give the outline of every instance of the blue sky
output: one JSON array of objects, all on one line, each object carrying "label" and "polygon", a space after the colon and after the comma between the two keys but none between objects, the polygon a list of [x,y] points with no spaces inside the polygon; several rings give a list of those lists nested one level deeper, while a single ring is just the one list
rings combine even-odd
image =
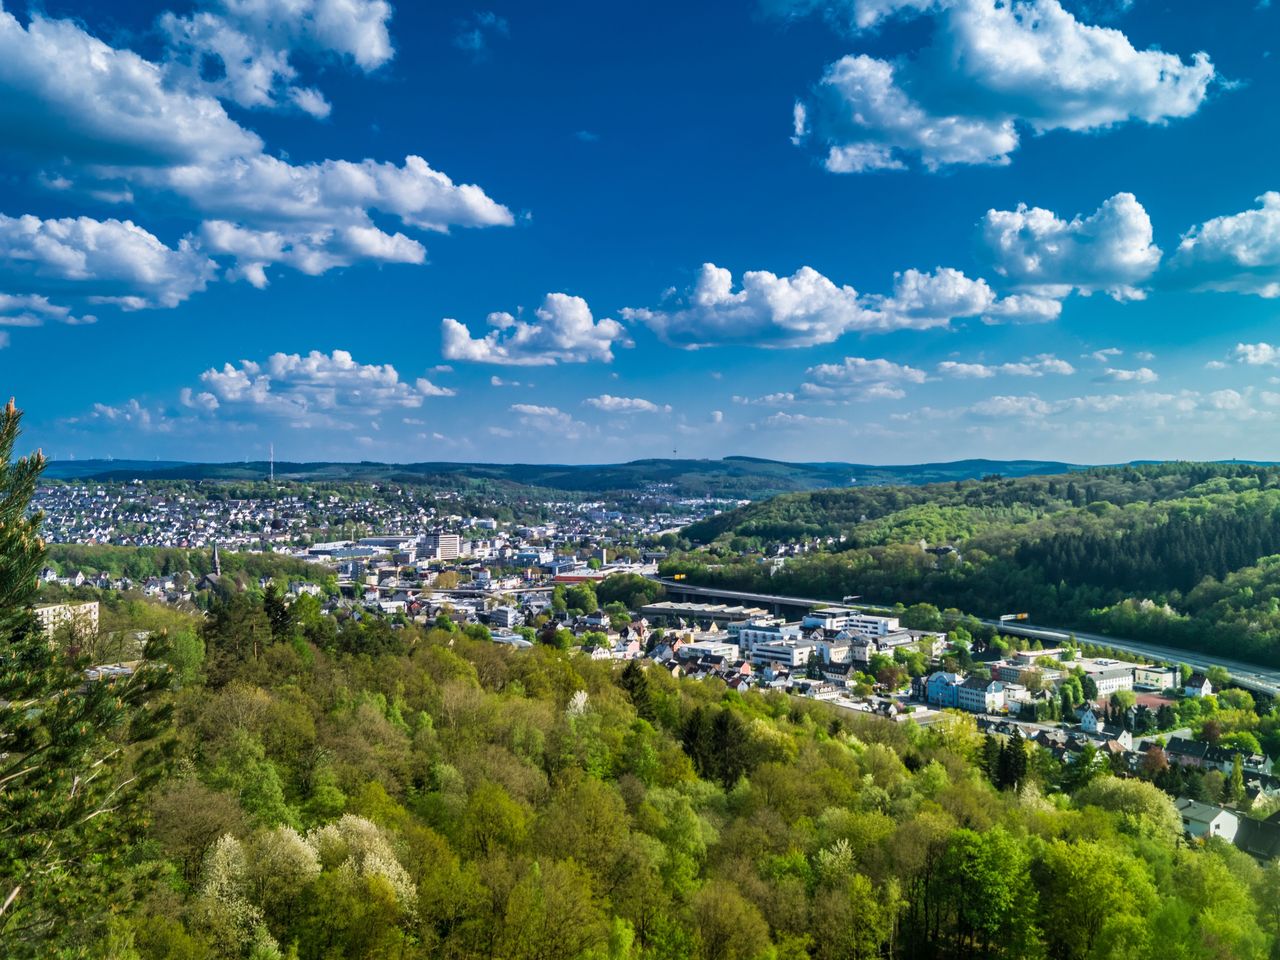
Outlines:
[{"label": "blue sky", "polygon": [[672,454],[895,463],[989,455],[1096,462],[1147,458],[1276,458],[1280,400],[1280,177],[1277,171],[1277,11],[1254,0],[1182,5],[1151,0],[744,0],[740,3],[401,4],[375,0],[248,0],[22,5],[3,0],[0,42],[0,378],[28,413],[28,439],[58,459],[100,456],[215,460],[296,459],[611,461]]}]

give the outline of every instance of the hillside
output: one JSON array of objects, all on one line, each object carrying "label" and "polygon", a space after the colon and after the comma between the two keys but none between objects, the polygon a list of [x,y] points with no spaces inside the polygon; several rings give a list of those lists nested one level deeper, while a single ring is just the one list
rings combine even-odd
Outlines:
[{"label": "hillside", "polygon": [[[793,494],[749,505],[688,527],[684,536],[703,547],[669,560],[665,572],[685,572],[691,581],[831,598],[855,594],[874,602],[925,602],[993,617],[1016,607],[1042,622],[1113,631],[1119,635],[1280,664],[1280,544],[1280,468],[1238,464],[1187,464],[1091,469],[1065,475]],[[815,539],[831,538],[819,549],[787,558],[780,570],[759,561]]]},{"label": "hillside", "polygon": [[[832,462],[791,463],[748,457],[731,457],[714,460],[648,459],[610,465],[496,464],[430,462],[406,464],[315,462],[278,462],[273,466],[277,480],[395,482],[455,487],[468,482],[495,482],[578,493],[633,491],[661,484],[675,495],[757,499],[784,492],[860,485],[909,484],[968,479],[996,473],[1010,476],[1062,472],[1072,466],[1053,462],[976,460],[900,466],[878,466]],[[268,462],[210,464],[166,462],[86,460],[50,463],[45,475],[52,479],[258,480],[268,475]]]},{"label": "hillside", "polygon": [[1274,876],[1228,844],[1188,848],[1170,798],[1151,783],[1115,778],[1101,764],[1062,764],[1034,744],[979,736],[972,717],[955,714],[928,729],[852,714],[777,693],[739,695],[718,682],[677,681],[657,668],[596,661],[541,645],[521,652],[486,641],[483,628],[390,630],[383,620],[332,619],[303,601],[286,610],[245,594],[222,598],[202,626],[176,627],[166,656],[182,679],[167,761],[126,802],[145,816],[104,823],[102,839],[128,855],[75,865],[71,877],[94,883],[95,899],[71,911],[53,897],[45,915],[23,897],[18,915],[29,931],[6,956],[86,955],[147,960],[174,958],[456,958],[460,960],[904,960],[928,958],[1266,957],[1277,933]]}]

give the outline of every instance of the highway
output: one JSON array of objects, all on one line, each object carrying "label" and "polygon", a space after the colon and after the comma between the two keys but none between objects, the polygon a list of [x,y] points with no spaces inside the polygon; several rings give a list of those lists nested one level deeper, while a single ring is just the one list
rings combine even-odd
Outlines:
[{"label": "highway", "polygon": [[[1214,665],[1226,668],[1233,682],[1244,689],[1274,697],[1280,696],[1280,669],[1272,668],[1197,652],[1053,626],[983,620],[982,622],[1005,633],[1057,644],[1064,642],[1073,634],[1079,642],[1103,646],[1174,664],[1183,663],[1202,673]],[[649,577],[672,592],[712,599],[751,603],[758,606],[799,608],[841,604],[837,601],[754,593],[699,586],[665,578]],[[858,608],[873,610],[891,609],[876,604],[857,603]]]}]

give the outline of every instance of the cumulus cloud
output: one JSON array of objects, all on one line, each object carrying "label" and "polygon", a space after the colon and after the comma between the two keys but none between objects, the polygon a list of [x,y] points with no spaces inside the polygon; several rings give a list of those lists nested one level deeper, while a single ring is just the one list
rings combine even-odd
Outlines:
[{"label": "cumulus cloud", "polygon": [[168,247],[148,231],[130,221],[92,219],[88,217],[43,220],[34,216],[9,217],[0,213],[0,268],[14,279],[75,291],[96,301],[116,303],[128,309],[153,306],[173,307],[187,299],[192,293],[203,290],[216,273],[216,265],[188,239],[181,240],[176,248]]},{"label": "cumulus cloud", "polygon": [[510,411],[515,415],[519,424],[527,429],[565,440],[579,440],[591,434],[590,428],[584,423],[575,419],[569,414],[553,406],[519,403],[510,406]]},{"label": "cumulus cloud", "polygon": [[133,181],[183,196],[197,212],[258,225],[301,227],[372,226],[369,210],[397,217],[405,225],[427,231],[446,232],[453,226],[472,227],[505,226],[515,222],[509,209],[488,197],[478,185],[458,184],[417,156],[408,156],[402,165],[371,160],[357,162],[330,160],[297,166],[263,154],[217,163],[129,171]]},{"label": "cumulus cloud", "polygon": [[1159,124],[1194,114],[1204,101],[1216,72],[1207,54],[1197,52],[1188,60],[1157,49],[1138,50],[1120,30],[1083,23],[1057,0],[766,0],[766,8],[794,15],[820,11],[858,31],[873,28],[889,16],[932,16],[931,41],[910,59],[894,63],[865,55],[847,56],[828,67],[811,100],[796,113],[797,140],[813,139],[821,150],[828,170],[847,173],[904,168],[913,155],[929,170],[952,164],[1006,164],[1019,144],[1020,125],[1038,134],[1051,130],[1092,131],[1131,121]]},{"label": "cumulus cloud", "polygon": [[905,329],[922,330],[946,326],[954,320],[981,316],[984,322],[1040,322],[1057,318],[1062,305],[1047,294],[1021,294],[999,297],[985,280],[970,278],[955,268],[938,267],[929,272],[911,268],[895,274],[891,294],[861,294],[851,286],[839,285],[806,265],[787,278],[765,270],[744,272],[740,289],[735,290],[731,271],[705,262],[691,291],[679,298],[666,309],[623,309],[622,318],[649,326],[664,342],[687,349],[739,343],[770,348],[803,347],[832,342],[848,332],[886,332]]},{"label": "cumulus cloud", "polygon": [[1233,352],[1233,358],[1239,363],[1255,366],[1271,366],[1280,365],[1280,347],[1264,342],[1250,344],[1238,343]]},{"label": "cumulus cloud", "polygon": [[950,377],[964,379],[988,379],[1000,375],[1030,377],[1041,377],[1047,375],[1071,375],[1075,373],[1075,369],[1070,363],[1050,354],[1042,354],[1030,359],[993,365],[989,364],[946,361],[937,364],[939,374]]},{"label": "cumulus cloud", "polygon": [[535,322],[527,322],[509,313],[497,312],[489,315],[488,322],[493,329],[483,337],[473,337],[465,325],[452,318],[442,319],[442,352],[446,359],[503,365],[522,366],[552,365],[561,362],[613,361],[613,347],[632,345],[622,324],[610,318],[595,320],[586,301],[582,298],[562,293],[551,293],[535,312]]},{"label": "cumulus cloud", "polygon": [[824,165],[832,173],[859,173],[876,170],[905,170],[902,153],[917,153],[926,167],[933,170],[943,165],[1005,163],[1019,141],[1013,121],[1004,117],[990,119],[931,113],[908,95],[895,77],[898,68],[888,62],[863,55],[844,57],[828,68],[815,91],[816,101],[803,125],[797,127],[796,137],[803,140],[811,123],[826,149]]},{"label": "cumulus cloud", "polygon": [[842,362],[817,365],[806,370],[806,380],[801,387],[801,392],[810,398],[848,398],[865,400],[882,399],[900,399],[906,395],[902,385],[923,383],[927,377],[924,371],[881,358],[846,357]]},{"label": "cumulus cloud", "polygon": [[170,75],[248,108],[294,107],[319,118],[329,115],[329,104],[317,89],[297,85],[298,71],[290,59],[295,52],[314,58],[347,60],[368,73],[389,61],[394,54],[387,26],[393,10],[387,0],[216,0],[187,16],[165,13],[159,23],[168,42],[167,65]]},{"label": "cumulus cloud", "polygon": [[586,399],[584,403],[604,412],[625,414],[640,413],[670,413],[673,408],[669,405],[660,405],[643,398],[636,398],[620,397],[607,394]]},{"label": "cumulus cloud", "polygon": [[1159,379],[1157,373],[1148,367],[1143,367],[1135,369],[1127,369],[1109,368],[1103,372],[1101,379],[1117,382],[1152,383]]},{"label": "cumulus cloud", "polygon": [[664,342],[688,349],[727,343],[743,343],[768,347],[799,347],[831,342],[850,330],[878,328],[882,322],[880,315],[864,307],[856,290],[848,286],[839,286],[810,267],[802,267],[789,277],[781,277],[767,271],[748,271],[743,275],[741,289],[734,291],[731,271],[706,262],[702,267],[694,287],[682,304],[670,310],[624,309],[622,317],[648,325]]},{"label": "cumulus cloud", "polygon": [[57,160],[65,156],[87,164],[145,165],[204,162],[256,153],[262,149],[262,140],[233,121],[216,98],[202,92],[178,90],[165,83],[162,68],[130,51],[115,49],[90,35],[72,21],[33,16],[25,29],[13,15],[0,9],[0,125],[5,131],[5,149],[29,154],[38,160]]},{"label": "cumulus cloud", "polygon": [[1147,281],[1159,266],[1162,251],[1153,243],[1153,228],[1146,211],[1131,193],[1118,193],[1104,202],[1092,215],[1063,220],[1050,211],[1021,204],[1014,210],[988,210],[981,223],[981,237],[997,273],[1017,286],[1038,295],[1062,298],[1074,289],[1086,294],[1102,290],[1118,300],[1140,299],[1146,295],[1139,285]]},{"label": "cumulus cloud", "polygon": [[236,263],[227,275],[232,279],[243,279],[259,289],[268,286],[266,267],[273,264],[285,264],[305,274],[318,275],[332,268],[346,266],[360,259],[419,264],[425,261],[425,247],[401,233],[389,235],[374,227],[349,226],[340,230],[323,229],[312,232],[287,232],[275,230],[252,230],[227,221],[214,220],[203,223],[201,231],[204,249],[214,254],[232,257]]},{"label": "cumulus cloud", "polygon": [[[188,16],[166,16],[162,22],[172,43],[169,60],[159,64],[95,38],[76,22],[34,15],[26,26],[0,8],[0,114],[8,154],[30,164],[37,180],[67,197],[82,194],[110,203],[163,208],[166,214],[205,220],[188,228],[214,257],[231,262],[228,275],[265,287],[268,267],[279,263],[312,274],[362,261],[421,264],[427,256],[420,240],[374,221],[376,216],[396,218],[407,231],[448,232],[451,228],[512,225],[513,214],[475,185],[456,181],[413,154],[402,162],[327,160],[295,164],[265,152],[263,140],[228,116],[219,97],[247,106],[282,106],[285,100],[316,114],[328,108],[319,92],[291,85],[297,75],[289,57],[297,52],[317,61],[341,59],[365,71],[376,69],[394,54],[386,27],[392,8],[383,0],[212,0]],[[193,285],[162,278],[109,296],[126,306],[172,305],[204,286],[208,261],[184,240],[180,245]],[[125,285],[118,271],[95,278],[105,285]],[[184,75],[184,62],[199,75]]]},{"label": "cumulus cloud", "polygon": [[1252,294],[1265,298],[1280,298],[1280,192],[1272,191],[1257,198],[1258,208],[1209,220],[1191,229],[1182,239],[1169,265],[1171,280],[1201,289]]},{"label": "cumulus cloud", "polygon": [[412,382],[402,380],[394,365],[359,364],[348,351],[335,350],[330,354],[315,350],[305,355],[275,353],[263,363],[247,360],[206,370],[200,377],[202,389],[183,391],[182,403],[189,408],[206,411],[238,409],[295,420],[307,420],[317,416],[327,422],[352,414],[371,416],[389,408],[418,408],[426,397],[453,396],[455,391],[435,385],[421,377]]}]

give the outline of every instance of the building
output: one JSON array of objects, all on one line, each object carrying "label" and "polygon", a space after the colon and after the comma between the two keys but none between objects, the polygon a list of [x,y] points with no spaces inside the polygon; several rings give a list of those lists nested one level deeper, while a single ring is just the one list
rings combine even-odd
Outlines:
[{"label": "building", "polygon": [[422,536],[421,549],[422,556],[428,559],[445,560],[457,559],[461,551],[461,538],[458,534],[434,533]]},{"label": "building", "polygon": [[852,608],[840,607],[816,608],[804,617],[801,625],[806,629],[821,628],[825,630],[847,630],[864,636],[878,637],[897,632],[901,629],[898,618],[873,615]]},{"label": "building", "polygon": [[957,707],[959,703],[958,691],[964,680],[959,674],[940,671],[932,674],[927,678],[924,689],[926,702],[942,707]]},{"label": "building", "polygon": [[1219,806],[1200,802],[1186,798],[1181,798],[1175,801],[1175,805],[1181,817],[1184,831],[1190,838],[1203,839],[1213,836],[1221,837],[1229,842],[1234,842],[1240,823],[1238,815]]},{"label": "building", "polygon": [[681,644],[675,654],[680,659],[701,659],[705,657],[722,657],[727,660],[736,662],[740,657],[738,644],[715,639],[701,639]]},{"label": "building", "polygon": [[1097,695],[1099,699],[1108,698],[1112,694],[1121,690],[1132,690],[1134,685],[1134,675],[1135,665],[1107,658],[1094,658],[1079,661],[1069,665],[1079,667],[1093,680],[1097,687]]},{"label": "building", "polygon": [[98,633],[99,623],[99,601],[66,603],[39,605],[34,608],[34,613],[46,637],[52,639],[57,631],[64,626],[69,626],[77,634],[94,636]]},{"label": "building", "polygon": [[1134,686],[1160,691],[1177,687],[1180,679],[1180,672],[1175,666],[1137,665],[1134,670]]},{"label": "building", "polygon": [[737,626],[736,635],[738,643],[744,653],[749,653],[756,645],[788,640],[799,640],[802,634],[800,625],[796,623],[773,623],[763,620],[753,620]]},{"label": "building", "polygon": [[1188,697],[1198,697],[1209,696],[1213,694],[1214,690],[1213,686],[1205,674],[1199,673],[1194,673],[1184,686],[1184,695]]},{"label": "building", "polygon": [[962,682],[956,689],[957,705],[960,709],[976,713],[993,713],[1002,712],[1005,708],[1005,692],[1003,682],[973,677]]},{"label": "building", "polygon": [[766,616],[768,611],[763,608],[732,605],[688,602],[660,601],[642,606],[638,612],[644,617],[678,619],[725,624],[756,619]]},{"label": "building", "polygon": [[498,606],[488,612],[487,618],[489,626],[505,629],[510,629],[520,624],[523,619],[517,610],[508,606]]}]

